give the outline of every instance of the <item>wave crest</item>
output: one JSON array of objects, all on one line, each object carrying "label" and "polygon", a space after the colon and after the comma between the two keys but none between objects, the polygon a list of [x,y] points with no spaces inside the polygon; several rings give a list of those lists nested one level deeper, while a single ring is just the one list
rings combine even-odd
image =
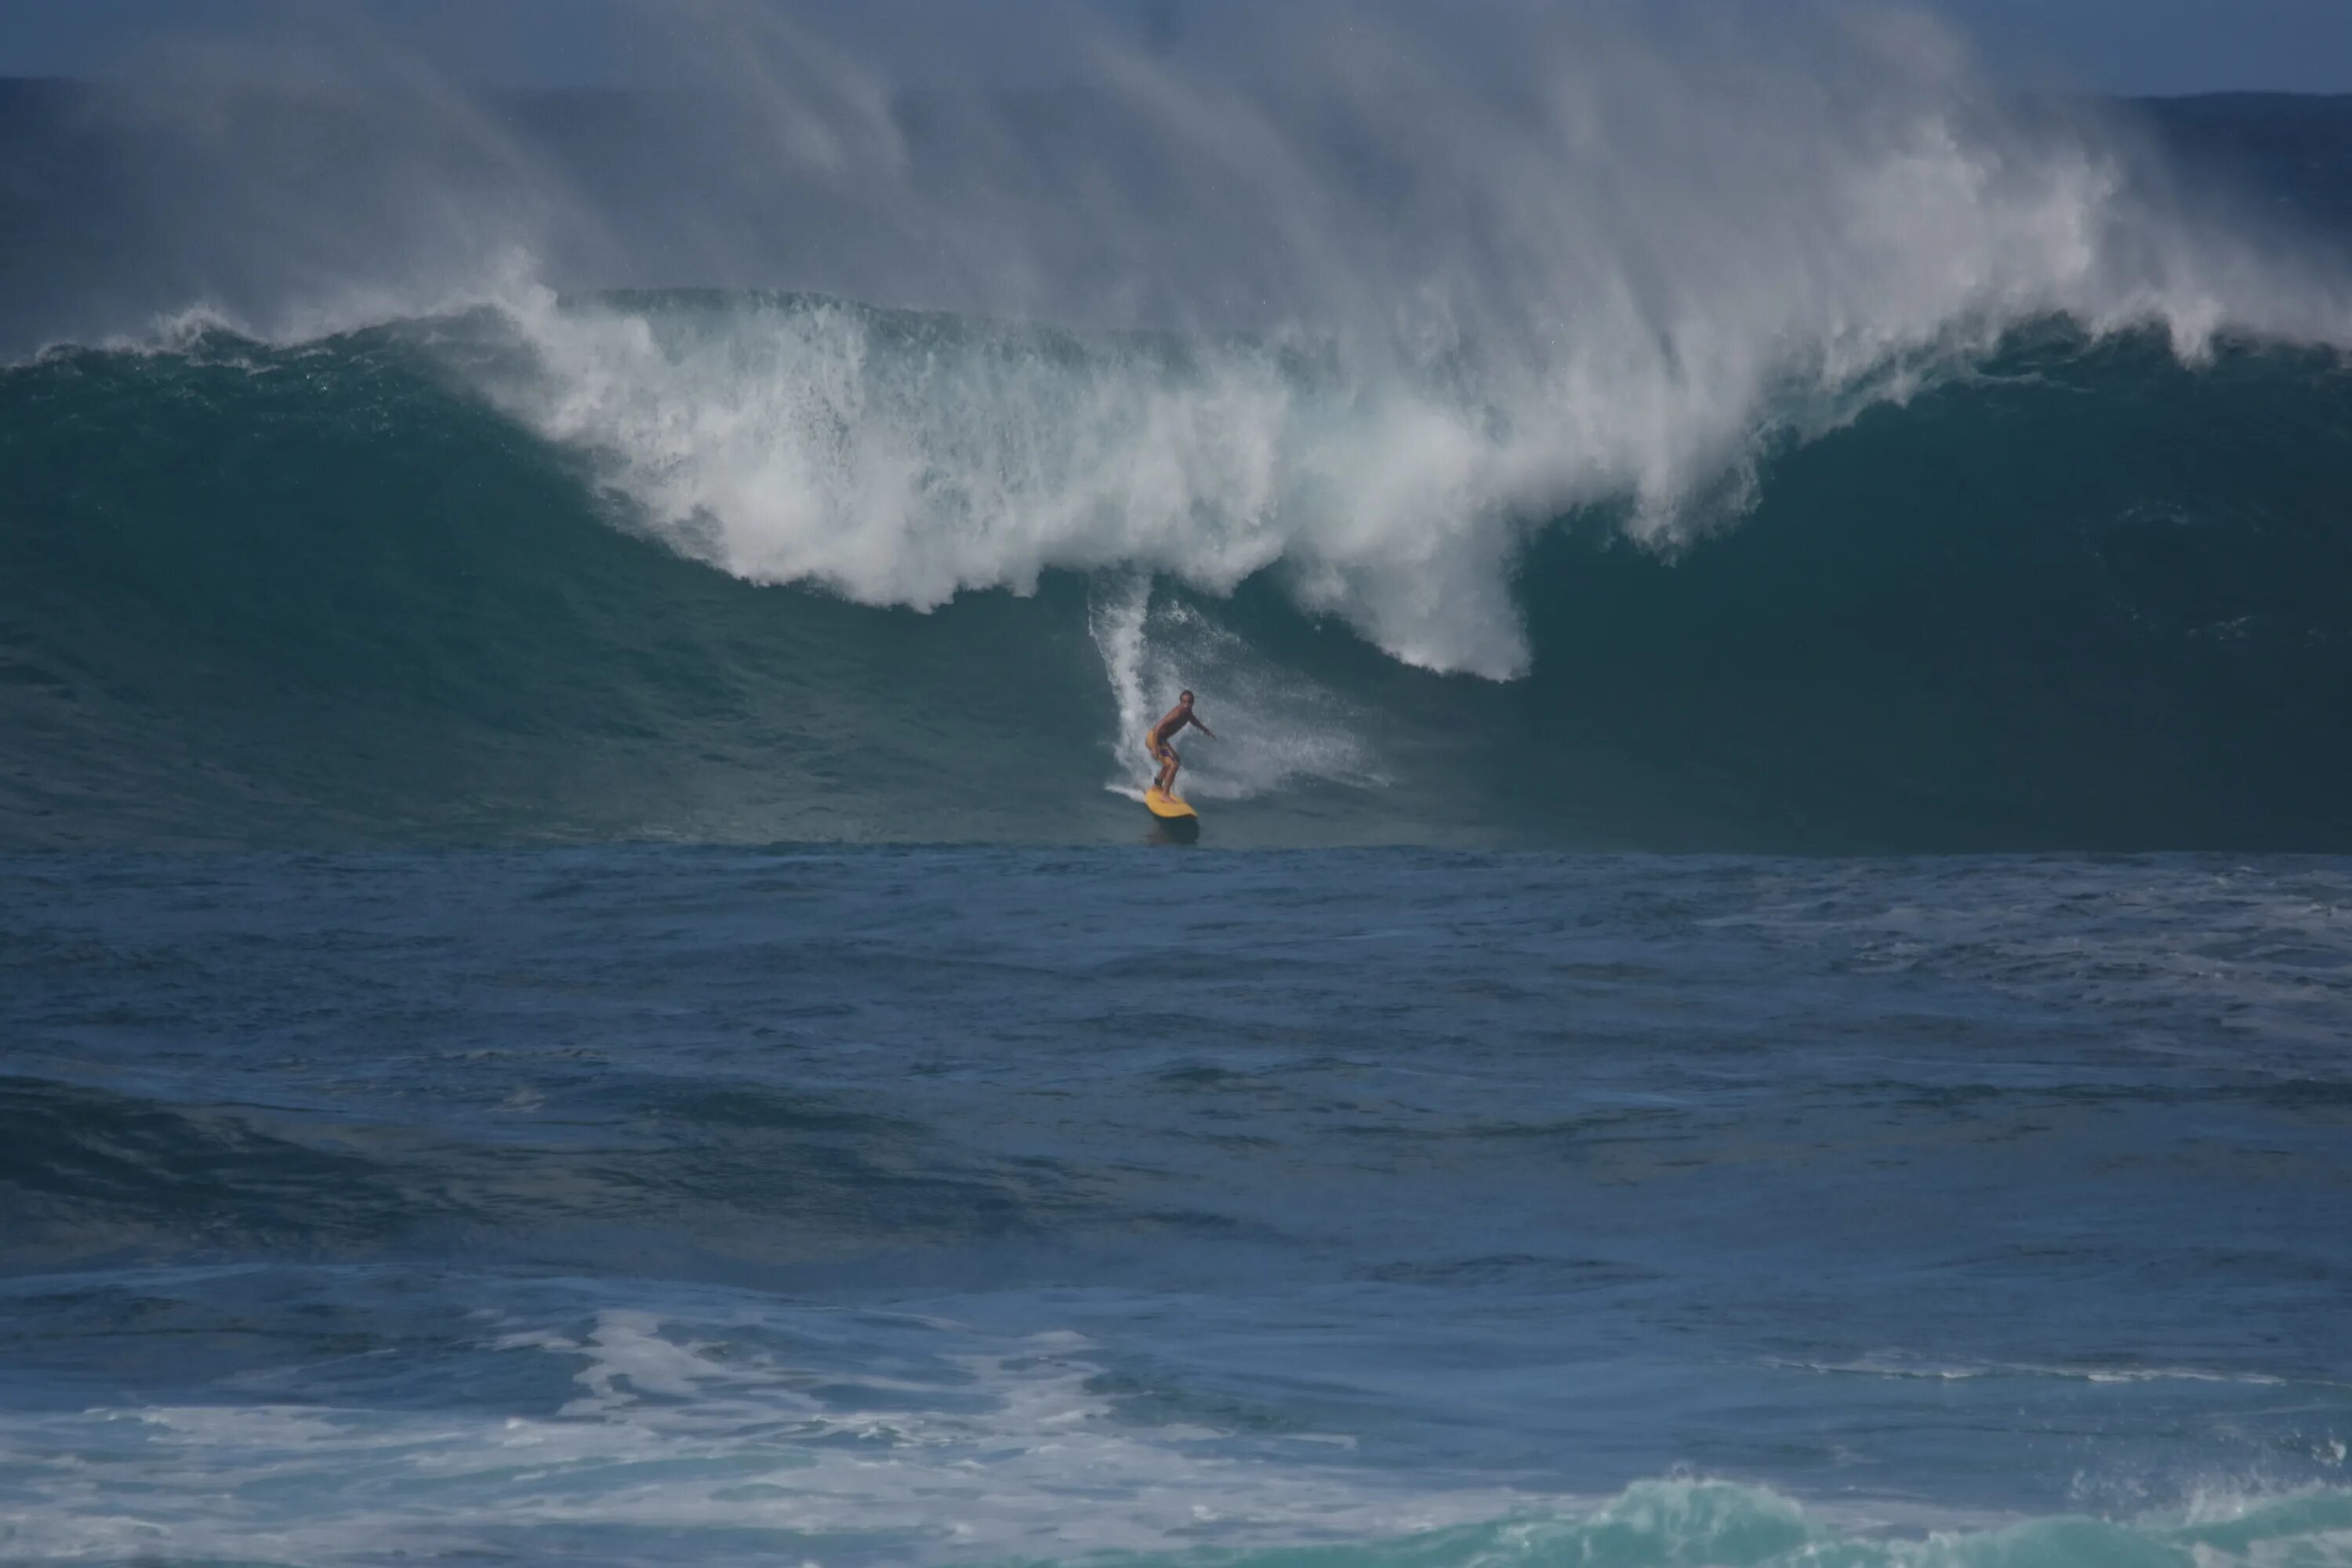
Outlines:
[{"label": "wave crest", "polygon": [[[2346,291],[2315,260],[2195,216],[2122,121],[1999,100],[1953,38],[1922,21],[1799,25],[1811,57],[1729,26],[1671,53],[1632,29],[1520,19],[1515,75],[1504,85],[1430,68],[1412,29],[1293,20],[1278,92],[1114,58],[1088,126],[1098,152],[979,116],[928,181],[905,162],[833,174],[871,222],[970,248],[979,270],[1032,280],[1088,272],[1097,288],[1034,290],[1099,317],[1103,277],[1125,279],[1138,315],[1194,328],[1182,336],[862,308],[804,296],[630,295],[564,303],[541,289],[508,295],[531,367],[490,387],[499,404],[545,435],[592,450],[652,526],[690,552],[754,582],[816,582],[862,603],[931,608],[969,589],[1030,591],[1045,570],[1142,569],[1216,595],[1272,568],[1307,611],[1337,616],[1407,664],[1505,679],[1527,672],[1531,648],[1507,582],[1528,531],[1566,512],[1618,505],[1633,537],[1667,549],[1751,507],[1763,458],[1979,363],[2023,326],[2055,320],[2093,338],[2153,328],[2194,363],[2223,335],[2352,343]],[[1103,234],[1087,266],[1034,182],[1042,160]]]},{"label": "wave crest", "polygon": [[[1903,9],[1486,5],[1474,13],[1311,3],[1223,18],[1223,48],[1154,53],[1103,36],[1050,40],[1079,80],[1054,90],[901,89],[819,37],[722,3],[666,37],[688,93],[604,103],[481,104],[429,73],[306,58],[303,79],[216,40],[182,77],[106,89],[81,121],[98,166],[24,226],[70,233],[79,192],[121,183],[147,204],[104,239],[26,259],[21,308],[85,321],[112,299],[148,299],[167,341],[214,322],[277,342],[492,303],[526,350],[476,383],[538,431],[593,453],[646,524],[688,552],[754,582],[813,582],[862,603],[931,608],[970,589],[1030,591],[1045,571],[1136,568],[1216,595],[1274,569],[1301,608],[1338,617],[1407,664],[1503,679],[1526,673],[1532,648],[1507,582],[1530,533],[1564,513],[1607,505],[1634,537],[1667,550],[1752,507],[1769,454],[1977,363],[2024,324],[2056,319],[2092,337],[2152,328],[2193,363],[2227,335],[2352,344],[2352,300],[2340,266],[2197,197],[2126,113],[1998,93],[1948,27]],[[722,294],[611,293],[686,282]],[[330,168],[319,147],[368,150]]]}]

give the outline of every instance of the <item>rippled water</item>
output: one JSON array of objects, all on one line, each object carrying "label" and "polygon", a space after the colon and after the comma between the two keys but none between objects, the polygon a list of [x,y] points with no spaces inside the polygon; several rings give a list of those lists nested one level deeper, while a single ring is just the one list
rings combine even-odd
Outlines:
[{"label": "rippled water", "polygon": [[562,1561],[989,1562],[1310,1544],[1415,1562],[1766,1563],[1773,1561],[2351,1561],[2352,1195],[2352,861],[2202,858],[1855,861],[1211,853],[623,850],[328,857],[20,858],[0,879],[0,1555],[305,1563],[512,1555]]}]

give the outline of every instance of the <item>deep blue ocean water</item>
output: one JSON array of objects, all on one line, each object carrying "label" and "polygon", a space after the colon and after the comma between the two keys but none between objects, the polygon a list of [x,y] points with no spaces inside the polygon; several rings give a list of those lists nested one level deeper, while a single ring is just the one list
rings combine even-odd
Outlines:
[{"label": "deep blue ocean water", "polygon": [[2342,1563],[2352,1531],[2352,866],[2339,859],[2185,857],[1829,860],[1339,851],[654,848],[15,858],[0,873],[5,1208],[0,1219],[0,1552],[12,1560],[978,1563],[1234,1552],[1250,1561],[1658,1564]]}]

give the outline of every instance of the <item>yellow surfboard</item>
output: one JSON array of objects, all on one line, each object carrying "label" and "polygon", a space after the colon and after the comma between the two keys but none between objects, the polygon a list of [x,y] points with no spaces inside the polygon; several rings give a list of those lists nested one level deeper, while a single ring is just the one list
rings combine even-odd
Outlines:
[{"label": "yellow surfboard", "polygon": [[1171,796],[1156,786],[1148,790],[1144,799],[1147,808],[1157,817],[1170,821],[1198,821],[1197,814],[1190,804],[1180,797]]}]

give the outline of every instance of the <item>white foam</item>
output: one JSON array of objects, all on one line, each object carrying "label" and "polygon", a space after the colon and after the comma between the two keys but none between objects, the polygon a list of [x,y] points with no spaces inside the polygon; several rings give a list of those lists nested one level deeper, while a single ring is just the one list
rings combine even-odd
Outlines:
[{"label": "white foam", "polygon": [[[769,1560],[796,1539],[831,1558],[930,1563],[1378,1536],[1507,1515],[1533,1500],[1491,1488],[1415,1493],[1330,1464],[1331,1444],[1304,1436],[1292,1458],[1225,1449],[1221,1434],[1181,1423],[1155,1427],[1122,1421],[1092,1385],[1102,1373],[1076,1333],[992,1336],[933,1321],[789,1308],[718,1316],[680,1321],[640,1308],[603,1310],[582,1332],[537,1326],[490,1338],[508,1353],[561,1358],[583,1393],[554,1415],[268,1405],[180,1405],[0,1415],[0,1538],[9,1555],[34,1559],[147,1555],[320,1563],[505,1549],[534,1537],[576,1557],[593,1531],[665,1531],[649,1544],[614,1533],[600,1561],[672,1561],[677,1532],[692,1532],[697,1561]],[[804,1362],[778,1355],[778,1338],[804,1342]]]},{"label": "white foam", "polygon": [[[622,265],[532,268],[529,219],[629,252],[627,216],[572,212],[488,120],[418,92],[425,171],[459,144],[520,184],[439,214],[450,260],[414,278],[341,276],[269,313],[273,334],[495,300],[508,311],[530,363],[480,373],[486,392],[533,429],[596,455],[635,518],[688,552],[751,581],[818,583],[858,602],[929,609],[975,588],[1028,592],[1046,570],[1140,572],[1218,595],[1271,567],[1297,600],[1415,666],[1506,679],[1530,659],[1508,578],[1527,529],[1588,504],[1622,505],[1633,535],[1670,549],[1750,504],[1761,455],[1953,374],[2019,324],[2062,317],[2095,334],[2147,327],[2197,361],[2226,332],[2352,345],[2352,290],[2340,274],[2178,204],[2128,134],[2084,112],[2005,102],[1944,26],[1902,9],[1703,9],[1646,29],[1605,6],[1480,6],[1476,48],[1450,47],[1474,17],[1307,1],[1233,11],[1252,70],[1192,66],[1097,41],[1087,102],[1104,133],[1055,143],[1047,168],[1011,110],[949,96],[938,166],[924,166],[884,87],[763,11],[714,4],[698,27],[664,29],[726,146],[682,145],[675,175],[711,229],[705,273],[658,251],[671,281],[766,280],[970,310],[1186,331],[1187,340],[1055,335],[794,302],[557,301],[540,277],[608,279]],[[780,261],[752,234],[814,233]]]},{"label": "white foam", "polygon": [[1237,799],[1265,794],[1305,776],[1369,787],[1383,783],[1359,735],[1368,720],[1337,692],[1255,655],[1242,639],[1173,597],[1154,595],[1150,578],[1137,574],[1099,586],[1089,607],[1089,624],[1118,709],[1118,732],[1110,746],[1116,771],[1108,789],[1139,800],[1154,772],[1143,746],[1144,735],[1185,689],[1195,689],[1201,714],[1217,734],[1213,741],[1192,732],[1179,738],[1184,763],[1179,791],[1205,798]]},{"label": "white foam", "polygon": [[[1824,1362],[1770,1360],[1766,1364],[1818,1374],[1877,1377],[1900,1380],[1963,1381],[2000,1378],[2047,1379],[2111,1384],[2177,1382],[2225,1384],[2263,1387],[2283,1385],[2289,1380],[2265,1373],[2221,1372],[2186,1367],[2073,1366],[2054,1363],[1938,1363],[1901,1358],[1866,1358],[1850,1361]],[[2309,1386],[2340,1386],[2323,1380],[2305,1380]]]},{"label": "white foam", "polygon": [[[538,1280],[493,1287],[522,1320],[478,1310],[478,1343],[446,1352],[529,1358],[528,1374],[556,1371],[578,1394],[551,1413],[542,1394],[521,1412],[474,1396],[455,1411],[362,1400],[344,1405],[192,1403],[79,1410],[0,1409],[0,1552],[16,1561],[152,1559],[342,1563],[483,1555],[598,1563],[966,1563],[1380,1541],[1453,1526],[1503,1521],[1487,1538],[1514,1561],[1578,1561],[1614,1541],[1613,1561],[1703,1562],[1727,1542],[1741,1562],[1804,1563],[1827,1552],[1892,1564],[1980,1561],[2004,1539],[1951,1532],[2037,1527],[2012,1516],[1853,1496],[1825,1512],[1772,1492],[1681,1476],[1637,1483],[1612,1499],[1543,1495],[1352,1464],[1338,1434],[1237,1435],[1181,1419],[1157,1424],[1113,1406],[1095,1345],[1076,1332],[992,1333],[936,1318],[801,1305],[749,1293],[663,1286],[658,1308],[617,1284]],[[2146,1514],[2132,1525],[2163,1546],[2219,1551],[2218,1562],[2340,1561],[2342,1493],[2283,1491],[2244,1479],[2200,1487],[2187,1513]],[[2197,1531],[2251,1520],[2252,1551]],[[488,1386],[538,1388],[544,1377],[499,1375]],[[1456,1542],[1463,1561],[1489,1561],[1475,1540]],[[1925,1539],[1885,1540],[1890,1526]]]},{"label": "white foam", "polygon": [[[856,310],[770,304],[720,315],[637,305],[519,310],[539,371],[496,392],[546,435],[594,450],[655,527],[723,568],[756,581],[815,581],[862,602],[929,607],[975,587],[1028,591],[1047,568],[1160,573],[1214,594],[1278,563],[1294,595],[1414,665],[1507,678],[1528,660],[1507,577],[1524,528],[1584,504],[1623,500],[1638,537],[1671,545],[1748,503],[1758,454],[1780,434],[1810,435],[1968,362],[2020,322],[2065,316],[2093,333],[2153,326],[2195,360],[2225,331],[2352,343],[2343,283],[2176,211],[2135,176],[2126,141],[2081,119],[2023,123],[1998,103],[1952,36],[1918,18],[1789,25],[1803,46],[1697,28],[1674,48],[1590,18],[1518,19],[1523,94],[1507,113],[1487,82],[1454,80],[1414,53],[1414,36],[1311,7],[1292,15],[1278,93],[1108,52],[1101,68],[1129,130],[1159,148],[1168,171],[1149,205],[1107,167],[1066,198],[1175,320],[1241,297],[1258,339],[1199,339],[1181,367],[1141,341],[973,342]],[[908,189],[895,161],[854,172],[864,209],[971,255],[974,276],[1051,279],[1076,215],[1046,209],[1024,169],[974,163],[952,203]],[[1392,173],[1377,200],[1301,122],[1314,120]]]}]

